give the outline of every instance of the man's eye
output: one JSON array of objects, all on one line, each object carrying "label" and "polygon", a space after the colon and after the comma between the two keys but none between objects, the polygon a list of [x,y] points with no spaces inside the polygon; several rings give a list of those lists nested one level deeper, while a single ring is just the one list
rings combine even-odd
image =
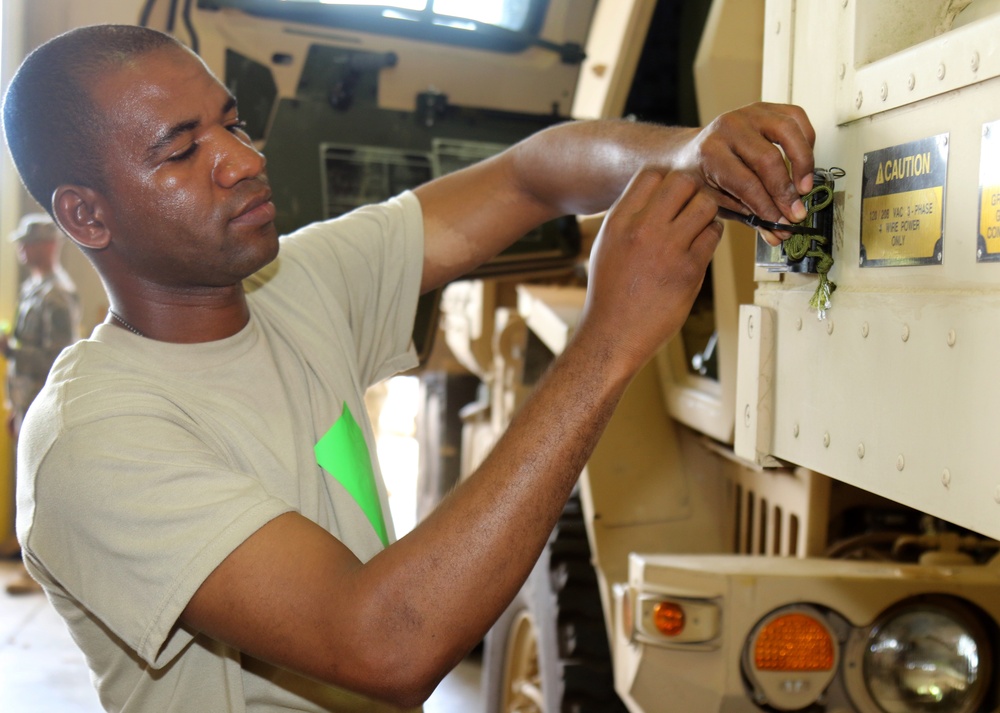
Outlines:
[{"label": "man's eye", "polygon": [[242,120],[239,120],[234,123],[227,126],[227,129],[231,132],[235,133],[236,132],[246,133],[246,121]]},{"label": "man's eye", "polygon": [[197,148],[197,144],[193,143],[190,146],[180,153],[170,156],[166,161],[173,162],[178,162],[183,161],[193,156]]}]

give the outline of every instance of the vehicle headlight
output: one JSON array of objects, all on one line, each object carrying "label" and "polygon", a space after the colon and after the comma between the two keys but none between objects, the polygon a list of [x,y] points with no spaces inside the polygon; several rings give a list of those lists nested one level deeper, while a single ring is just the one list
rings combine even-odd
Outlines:
[{"label": "vehicle headlight", "polygon": [[826,613],[818,608],[803,604],[782,607],[770,613],[758,622],[745,642],[741,666],[751,686],[754,700],[758,703],[782,711],[798,711],[808,709],[819,700],[835,676],[840,655],[840,645]]},{"label": "vehicle headlight", "polygon": [[978,710],[989,687],[989,669],[992,653],[986,633],[971,615],[959,609],[943,605],[915,603],[888,611],[870,630],[863,658],[863,675],[870,697],[884,713],[932,712],[937,713],[972,713]]}]

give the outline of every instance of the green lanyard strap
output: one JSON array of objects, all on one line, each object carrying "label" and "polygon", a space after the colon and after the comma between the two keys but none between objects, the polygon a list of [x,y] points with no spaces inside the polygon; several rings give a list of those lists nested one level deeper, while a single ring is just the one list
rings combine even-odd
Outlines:
[{"label": "green lanyard strap", "polygon": [[[832,255],[820,247],[830,240],[825,236],[808,234],[793,234],[783,243],[786,254],[792,261],[799,261],[807,257],[816,258],[816,272],[819,276],[819,284],[809,303],[810,307],[816,310],[819,319],[824,319],[831,306],[831,295],[836,289],[836,284],[828,278],[828,274],[834,263]],[[830,205],[833,199],[832,187],[821,185],[814,188],[802,198],[807,210],[807,215],[798,225],[806,224],[814,214]],[[820,194],[825,194],[823,198],[819,199]]]}]

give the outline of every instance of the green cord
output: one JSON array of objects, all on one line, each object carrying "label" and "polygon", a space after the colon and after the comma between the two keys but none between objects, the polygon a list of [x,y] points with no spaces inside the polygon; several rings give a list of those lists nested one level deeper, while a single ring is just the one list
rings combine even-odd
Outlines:
[{"label": "green cord", "polygon": [[[809,303],[810,307],[817,310],[818,319],[824,319],[831,306],[830,296],[836,289],[836,284],[828,278],[828,274],[834,263],[832,256],[818,246],[827,244],[828,238],[820,235],[794,234],[783,243],[788,258],[796,262],[808,257],[817,258],[816,271],[819,276],[819,283],[815,292]],[[833,191],[829,186],[819,185],[802,198],[807,210],[807,215],[798,225],[805,224],[814,214],[830,205],[833,199]],[[816,202],[816,198],[819,193],[827,194],[823,200]],[[813,248],[813,242],[818,245]]]}]

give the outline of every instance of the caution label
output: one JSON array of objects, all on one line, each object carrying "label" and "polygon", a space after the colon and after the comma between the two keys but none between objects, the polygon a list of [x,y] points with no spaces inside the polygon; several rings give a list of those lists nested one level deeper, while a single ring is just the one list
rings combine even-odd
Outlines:
[{"label": "caution label", "polygon": [[948,135],[943,134],[865,154],[862,184],[861,246],[860,263],[861,267],[872,267],[940,264],[943,258],[943,212],[947,171]]},{"label": "caution label", "polygon": [[983,125],[980,162],[979,191],[979,218],[977,244],[977,262],[1000,262],[1000,120]]}]

